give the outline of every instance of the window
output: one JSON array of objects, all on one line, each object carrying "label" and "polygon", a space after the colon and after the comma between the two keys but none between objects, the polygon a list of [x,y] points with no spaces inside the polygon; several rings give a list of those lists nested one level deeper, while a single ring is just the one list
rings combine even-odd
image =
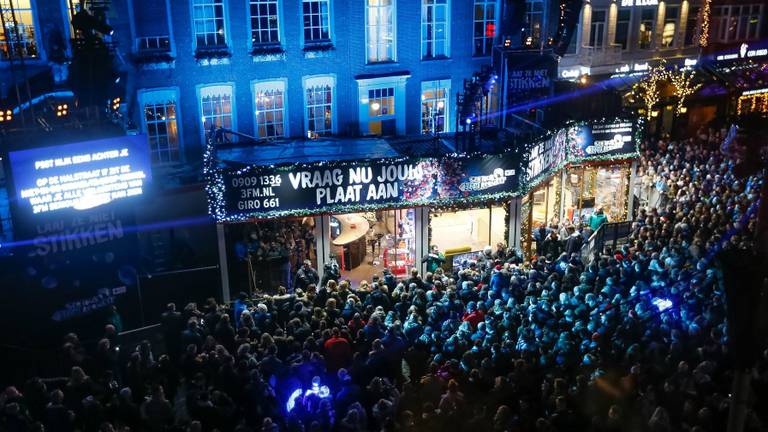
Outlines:
[{"label": "window", "polygon": [[257,135],[261,138],[273,138],[286,136],[285,95],[285,81],[271,81],[269,82],[259,82],[254,85],[255,108]]},{"label": "window", "polygon": [[665,10],[664,21],[664,25],[661,38],[661,46],[667,48],[674,47],[675,41],[675,36],[677,29],[677,23],[679,16],[679,6],[667,6]]},{"label": "window", "polygon": [[639,35],[638,42],[638,47],[641,49],[650,49],[653,41],[655,18],[655,9],[642,9],[638,35]]},{"label": "window", "polygon": [[[166,0],[131,0],[133,11],[133,23],[135,31],[135,51],[141,54],[152,54],[172,51],[167,6]],[[146,11],[152,11],[152,13],[146,13]]]},{"label": "window", "polygon": [[449,39],[448,0],[422,0],[422,59],[444,58],[449,56]]},{"label": "window", "polygon": [[179,133],[177,125],[177,94],[175,90],[161,90],[159,91],[140,92],[140,99],[144,109],[143,122],[144,129],[147,134],[153,163],[178,162],[180,158]]},{"label": "window", "polygon": [[474,5],[473,55],[478,56],[487,56],[491,55],[491,51],[496,34],[496,0],[475,0]]},{"label": "window", "polygon": [[251,43],[253,46],[276,45],[280,45],[279,28],[279,23],[278,0],[250,0]]},{"label": "window", "polygon": [[226,45],[224,17],[224,9],[223,0],[193,0],[193,27],[195,35],[196,45],[197,49],[214,48],[220,48]]},{"label": "window", "polygon": [[368,89],[368,133],[378,135],[396,135],[395,102],[395,88],[391,87]]},{"label": "window", "polygon": [[334,133],[333,110],[333,97],[334,83],[332,78],[315,78],[305,80],[306,128],[309,135],[313,134],[322,135],[330,135]]},{"label": "window", "polygon": [[449,79],[442,81],[431,81],[422,83],[421,104],[421,130],[423,134],[435,134],[447,131],[448,107],[448,102],[450,94]]},{"label": "window", "polygon": [[688,11],[684,39],[684,46],[691,46],[695,44],[695,38],[697,31],[698,16],[700,12],[701,8],[698,6],[691,6]]},{"label": "window", "polygon": [[762,11],[762,5],[758,4],[752,5],[734,5],[717,7],[713,9],[714,22],[717,27],[716,35],[718,40],[723,43],[741,40],[746,40],[758,38]]},{"label": "window", "polygon": [[200,90],[200,100],[204,134],[209,132],[213,128],[218,128],[233,129],[233,109],[232,98],[233,90],[231,85],[217,85],[215,86],[202,87]]},{"label": "window", "polygon": [[13,58],[35,58],[39,57],[38,43],[36,38],[37,32],[34,23],[34,12],[31,6],[31,0],[0,0],[0,7],[4,12],[9,10],[12,5],[15,11],[15,17],[17,24],[15,28],[12,22],[6,21],[4,27],[0,33],[0,47],[2,59],[7,60],[13,53]]},{"label": "window", "polygon": [[303,15],[304,37],[305,42],[330,42],[330,21],[329,0],[303,0]]},{"label": "window", "polygon": [[628,37],[629,29],[631,18],[631,9],[619,9],[617,15],[616,29],[615,38],[615,44],[622,46],[622,50],[626,50],[628,46]]},{"label": "window", "polygon": [[604,46],[605,37],[606,19],[607,14],[605,10],[592,10],[590,32],[589,43],[589,47],[600,48]]},{"label": "window", "polygon": [[389,116],[395,114],[394,103],[394,88],[388,88],[372,89],[368,91],[368,97],[369,101],[368,105],[369,109],[369,118]]},{"label": "window", "polygon": [[394,0],[367,0],[367,24],[366,28],[367,42],[367,58],[369,63],[392,61],[394,57]]},{"label": "window", "polygon": [[528,0],[526,3],[526,21],[525,23],[526,45],[538,45],[541,40],[541,35],[543,23],[544,9],[544,2],[541,0]]}]

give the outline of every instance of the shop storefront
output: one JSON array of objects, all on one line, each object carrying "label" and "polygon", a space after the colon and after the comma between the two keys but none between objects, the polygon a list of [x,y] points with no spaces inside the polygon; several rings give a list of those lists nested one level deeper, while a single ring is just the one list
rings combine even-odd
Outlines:
[{"label": "shop storefront", "polygon": [[218,158],[210,160],[207,168],[210,211],[219,224],[220,247],[228,261],[221,266],[228,269],[229,295],[240,291],[259,290],[274,292],[280,285],[292,290],[296,273],[304,260],[309,260],[321,275],[337,266],[342,279],[349,279],[355,286],[387,270],[399,277],[405,277],[414,267],[423,274],[427,269],[422,261],[434,243],[442,251],[452,250],[475,251],[500,243],[509,244],[510,225],[517,226],[508,207],[518,188],[516,172],[519,168],[519,157],[516,153],[485,156],[454,155],[438,158],[392,158],[272,164],[245,164]]},{"label": "shop storefront", "polygon": [[564,224],[585,225],[596,209],[602,208],[609,221],[626,221],[631,213],[632,198],[629,191],[633,178],[633,163],[638,155],[636,150],[638,125],[634,121],[616,120],[612,121],[575,125],[565,128],[537,143],[529,151],[527,157],[527,167],[524,173],[528,186],[522,195],[520,208],[521,232],[521,249],[529,256],[535,249],[534,229],[542,225],[551,226]]}]

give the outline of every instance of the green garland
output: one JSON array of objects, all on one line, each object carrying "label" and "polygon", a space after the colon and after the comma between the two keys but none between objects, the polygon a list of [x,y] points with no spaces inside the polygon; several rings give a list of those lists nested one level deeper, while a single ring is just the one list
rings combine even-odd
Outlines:
[{"label": "green garland", "polygon": [[[219,222],[239,222],[249,220],[304,216],[337,213],[351,213],[421,206],[440,209],[464,210],[480,206],[500,203],[506,205],[511,198],[522,196],[528,193],[553,173],[571,164],[599,161],[617,161],[635,158],[640,155],[637,151],[619,154],[578,157],[566,156],[565,160],[538,175],[533,179],[524,179],[522,169],[518,174],[518,189],[490,194],[481,194],[470,197],[460,197],[416,200],[399,202],[341,205],[330,208],[321,208],[290,210],[273,210],[253,213],[248,215],[230,215],[226,213],[226,203],[224,197],[226,186],[223,179],[225,170],[238,175],[269,169],[278,172],[284,172],[298,169],[345,167],[362,163],[395,163],[409,161],[416,163],[434,158],[423,157],[413,158],[406,157],[372,158],[336,161],[318,161],[298,165],[288,162],[269,165],[251,165],[239,168],[225,168],[216,156],[216,146],[212,139],[208,139],[204,154],[203,171],[208,199],[209,213]],[[442,158],[457,159],[466,159],[474,157],[504,157],[512,154],[529,153],[533,146],[564,128],[546,132],[527,146],[516,146],[496,155],[488,155],[480,152],[447,154]],[[642,122],[639,118],[636,122],[636,142],[640,141]],[[631,121],[624,118],[600,119],[599,122],[618,121]],[[586,122],[568,122],[565,128],[586,124]],[[521,161],[521,167],[528,161]]]}]

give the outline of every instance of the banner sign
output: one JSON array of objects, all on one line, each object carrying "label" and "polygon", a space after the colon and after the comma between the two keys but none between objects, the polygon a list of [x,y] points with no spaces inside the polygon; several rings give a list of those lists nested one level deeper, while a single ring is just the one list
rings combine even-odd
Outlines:
[{"label": "banner sign", "polygon": [[584,123],[573,124],[559,130],[553,134],[538,142],[531,148],[526,157],[527,163],[525,171],[525,180],[529,181],[560,166],[565,163],[576,163],[595,159],[618,158],[627,158],[637,156],[637,141],[636,136],[639,130],[636,120],[618,119]]},{"label": "banner sign", "polygon": [[225,170],[217,174],[218,180],[209,185],[211,212],[218,221],[233,221],[246,219],[315,214],[330,212],[344,213],[387,207],[449,204],[454,201],[459,202],[488,200],[512,195],[518,185],[515,173],[517,156],[510,154],[497,156],[449,157],[438,159],[393,159],[304,164],[275,167],[252,166],[242,170]]},{"label": "banner sign", "polygon": [[13,151],[9,153],[11,171],[16,191],[17,205],[22,212],[35,215],[68,209],[83,210],[99,206],[114,201],[142,194],[151,178],[148,141],[145,135],[119,137],[40,148]]},{"label": "banner sign", "polygon": [[506,66],[506,83],[507,89],[506,94],[507,104],[511,106],[535,99],[549,96],[553,86],[553,80],[557,78],[557,62],[553,56],[549,55],[534,54],[526,52],[510,52],[505,54]]}]

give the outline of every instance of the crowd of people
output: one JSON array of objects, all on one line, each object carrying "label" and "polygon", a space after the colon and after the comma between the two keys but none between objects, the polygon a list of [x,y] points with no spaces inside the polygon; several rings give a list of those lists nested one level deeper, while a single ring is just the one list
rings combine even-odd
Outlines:
[{"label": "crowd of people", "polygon": [[[752,238],[753,222],[739,223],[757,199],[759,180],[737,181],[717,148],[723,136],[712,131],[681,141],[661,140],[643,143],[639,176],[648,176],[649,206],[640,210],[626,244],[615,250],[601,252],[584,263],[578,251],[567,247],[552,254],[527,257],[503,247],[486,250],[472,266],[452,274],[435,265],[427,275],[414,270],[403,281],[384,274],[356,287],[346,281],[329,280],[253,298],[243,294],[231,305],[190,305],[179,312],[171,303],[163,316],[164,353],[146,342],[130,354],[127,364],[115,362],[118,339],[110,328],[94,352],[85,352],[75,334],[66,337],[61,379],[30,379],[23,388],[8,387],[0,397],[0,426],[9,431],[138,431],[468,431],[472,430],[557,432],[584,431],[716,432],[726,430],[732,369],[727,343],[722,275],[711,259],[711,251],[721,248],[749,248]],[[753,373],[751,403],[745,430],[766,431],[768,407],[768,351],[762,339],[760,360]]]}]

